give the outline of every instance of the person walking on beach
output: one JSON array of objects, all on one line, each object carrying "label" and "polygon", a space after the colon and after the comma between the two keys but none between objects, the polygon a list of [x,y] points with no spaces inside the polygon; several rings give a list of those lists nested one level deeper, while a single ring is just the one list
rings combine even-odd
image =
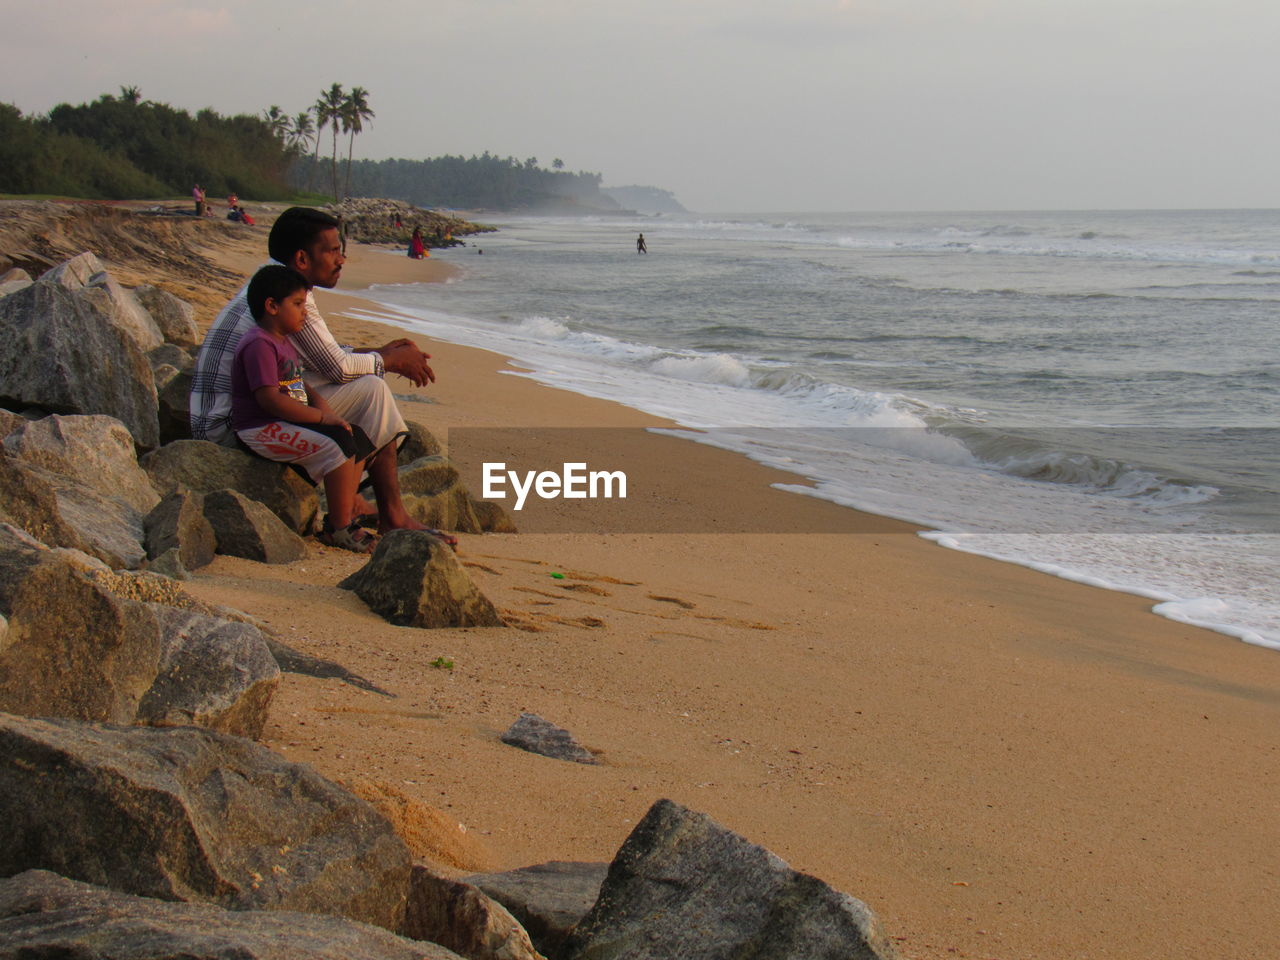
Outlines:
[{"label": "person walking on beach", "polygon": [[415,227],[412,234],[408,250],[408,258],[420,260],[429,257],[422,235],[420,227]]},{"label": "person walking on beach", "polygon": [[640,233],[636,242],[637,250],[638,254],[647,254],[647,245],[643,233]]},{"label": "person walking on beach", "polygon": [[204,218],[206,210],[206,197],[203,189],[198,183],[194,184],[192,194],[195,207],[195,216]]},{"label": "person walking on beach", "polygon": [[[305,318],[300,330],[289,337],[307,367],[306,382],[341,418],[362,428],[376,451],[366,466],[377,498],[378,524],[381,531],[401,528],[432,531],[409,516],[401,497],[396,460],[397,447],[409,432],[384,376],[389,372],[399,374],[420,387],[436,380],[427,355],[408,339],[398,339],[373,350],[355,350],[339,346],[317,308],[311,291],[305,297]],[[190,399],[192,437],[234,447],[238,441],[231,427],[231,371],[234,354],[241,337],[255,326],[248,304],[247,285],[221,311],[209,329],[197,358]],[[279,215],[267,238],[271,262],[294,268],[312,287],[331,288],[337,284],[344,263],[337,219],[322,211],[296,206]],[[457,538],[440,534],[452,546]]]}]

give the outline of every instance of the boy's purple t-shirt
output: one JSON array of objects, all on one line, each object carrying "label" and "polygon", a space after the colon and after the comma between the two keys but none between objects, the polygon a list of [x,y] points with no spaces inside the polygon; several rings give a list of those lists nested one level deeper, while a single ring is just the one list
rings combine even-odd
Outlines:
[{"label": "boy's purple t-shirt", "polygon": [[234,355],[231,376],[231,425],[235,431],[260,427],[280,419],[265,412],[256,401],[254,391],[263,386],[278,386],[280,392],[305,404],[307,400],[303,376],[303,365],[299,353],[287,339],[278,339],[258,326],[243,335]]}]

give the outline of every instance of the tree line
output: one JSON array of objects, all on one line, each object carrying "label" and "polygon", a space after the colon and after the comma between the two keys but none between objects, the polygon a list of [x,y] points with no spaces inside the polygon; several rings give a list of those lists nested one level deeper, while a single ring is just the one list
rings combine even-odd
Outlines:
[{"label": "tree line", "polygon": [[566,171],[559,157],[545,170],[533,156],[524,160],[485,153],[467,158],[449,155],[423,160],[354,160],[354,140],[375,116],[366,88],[333,83],[310,106],[292,116],[276,104],[255,115],[224,116],[209,108],[194,113],[143,98],[136,85],[77,106],[61,103],[44,115],[24,115],[14,104],[0,104],[0,193],[54,195],[100,199],[156,198],[188,194],[196,182],[211,196],[234,194],[252,200],[287,200],[325,188],[335,200],[347,196],[395,198],[421,206],[515,209],[565,199],[593,208],[616,206],[600,192],[601,174]]},{"label": "tree line", "polygon": [[236,192],[259,199],[284,199],[295,193],[286,176],[294,156],[262,117],[247,115],[224,116],[209,108],[195,113],[143,99],[137,87],[122,87],[119,96],[105,93],[93,102],[79,105],[59,104],[46,115],[25,116],[16,106],[0,103],[0,192],[49,194],[102,199],[147,198],[186,194],[197,181],[213,194]]},{"label": "tree line", "polygon": [[[487,151],[483,155],[467,157],[448,155],[423,160],[396,159],[355,161],[347,170],[351,196],[384,197],[401,200],[423,207],[518,209],[566,199],[587,207],[608,208],[616,205],[600,192],[601,174],[589,172],[566,172],[562,161],[557,158],[550,169],[543,168],[534,156],[522,161],[510,156],[501,158]],[[316,159],[306,156],[294,169],[294,184],[301,187],[314,179]]]}]

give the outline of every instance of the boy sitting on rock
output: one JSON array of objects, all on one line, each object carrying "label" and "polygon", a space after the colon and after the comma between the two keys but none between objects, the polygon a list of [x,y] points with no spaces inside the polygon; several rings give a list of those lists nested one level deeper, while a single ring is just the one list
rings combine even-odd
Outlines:
[{"label": "boy sitting on rock", "polygon": [[326,544],[361,553],[372,552],[377,539],[354,522],[354,502],[363,460],[373,453],[371,442],[358,425],[353,427],[336,415],[322,397],[305,386],[300,355],[287,338],[302,327],[309,284],[305,278],[290,267],[269,264],[258,271],[247,286],[247,299],[250,313],[259,326],[244,335],[235,352],[231,374],[232,426],[240,440],[256,455],[302,467],[315,483],[323,479],[329,509],[319,538]]}]

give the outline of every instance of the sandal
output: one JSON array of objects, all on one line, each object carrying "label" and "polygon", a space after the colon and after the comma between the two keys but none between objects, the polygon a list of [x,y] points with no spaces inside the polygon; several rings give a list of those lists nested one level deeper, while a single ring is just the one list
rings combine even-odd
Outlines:
[{"label": "sandal", "polygon": [[325,545],[363,554],[372,553],[377,545],[377,537],[364,529],[356,521],[343,529],[334,529],[330,517],[326,514],[318,539]]}]

